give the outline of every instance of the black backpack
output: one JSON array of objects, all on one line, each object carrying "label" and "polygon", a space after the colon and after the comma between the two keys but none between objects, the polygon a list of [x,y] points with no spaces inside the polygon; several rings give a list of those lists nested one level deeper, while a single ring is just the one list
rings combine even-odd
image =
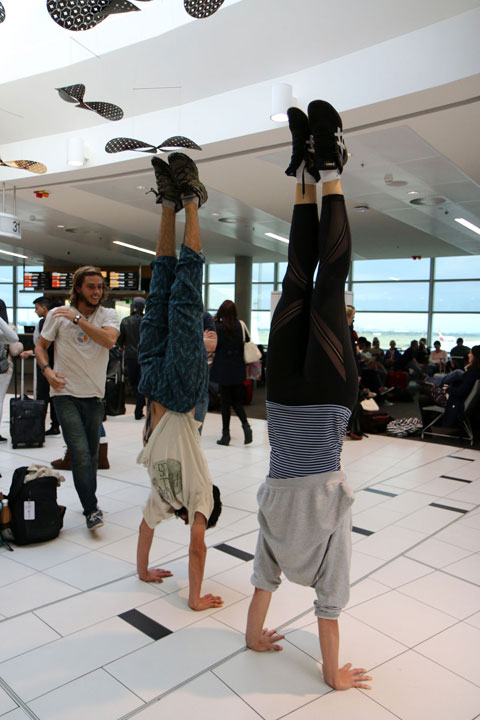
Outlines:
[{"label": "black backpack", "polygon": [[[47,476],[39,477],[24,483],[24,478],[28,471],[27,465],[15,469],[8,497],[8,504],[12,514],[11,523],[11,530],[16,544],[21,545],[47,541],[57,537],[63,525],[63,516],[66,509],[57,505],[57,479],[53,476]],[[25,519],[25,507],[24,503],[29,501],[34,503],[34,519]]]}]

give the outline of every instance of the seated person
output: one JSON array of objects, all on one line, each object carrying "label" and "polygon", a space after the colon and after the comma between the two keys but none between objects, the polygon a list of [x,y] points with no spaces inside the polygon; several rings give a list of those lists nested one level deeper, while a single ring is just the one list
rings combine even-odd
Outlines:
[{"label": "seated person", "polygon": [[464,344],[464,340],[461,337],[456,340],[456,345],[451,349],[450,354],[452,369],[458,369],[463,370],[465,366],[468,361],[468,353],[470,352],[470,348]]},{"label": "seated person", "polygon": [[[194,610],[202,610],[223,605],[221,597],[201,594],[206,552],[204,537],[206,528],[215,526],[221,510],[220,493],[212,484],[205,457],[200,445],[199,425],[191,413],[205,394],[208,370],[203,328],[202,277],[204,258],[202,253],[198,220],[198,207],[206,201],[207,194],[192,160],[182,153],[173,153],[169,158],[169,164],[156,157],[152,159],[158,188],[157,199],[162,205],[161,224],[155,259],[152,263],[152,278],[144,318],[141,325],[138,359],[143,372],[138,390],[147,397],[147,414],[144,437],[145,446],[136,461],[147,466],[152,484],[151,494],[143,511],[137,550],[137,569],[139,578],[147,582],[160,582],[171,575],[170,571],[148,568],[149,553],[156,525],[174,514],[190,526],[189,571],[189,606]],[[175,246],[175,216],[181,207],[185,208],[185,235],[178,261]]]},{"label": "seated person", "polygon": [[448,358],[446,351],[441,350],[441,344],[438,340],[434,342],[434,346],[435,350],[431,352],[428,363],[427,368],[427,374],[432,375],[435,373],[445,373],[446,365]]},{"label": "seated person", "polygon": [[400,351],[397,349],[395,340],[392,339],[389,344],[389,349],[385,351],[383,359],[383,363],[384,367],[388,370],[394,371],[399,369],[401,364],[401,359],[402,357]]},{"label": "seated person", "polygon": [[434,404],[446,408],[442,423],[444,427],[454,428],[459,426],[462,418],[464,401],[470,393],[476,380],[480,378],[480,345],[473,347],[468,356],[468,363],[464,371],[456,370],[440,379],[428,378],[424,384],[419,399],[419,403],[424,427],[432,419],[426,416],[425,406]]},{"label": "seated person", "polygon": [[417,340],[412,340],[410,346],[403,354],[401,360],[402,369],[409,373],[414,380],[421,380],[424,376],[424,365],[419,360],[417,356],[419,345]]},{"label": "seated person", "polygon": [[384,350],[380,347],[380,343],[378,337],[374,337],[372,341],[372,345],[370,351],[375,361],[383,365]]}]

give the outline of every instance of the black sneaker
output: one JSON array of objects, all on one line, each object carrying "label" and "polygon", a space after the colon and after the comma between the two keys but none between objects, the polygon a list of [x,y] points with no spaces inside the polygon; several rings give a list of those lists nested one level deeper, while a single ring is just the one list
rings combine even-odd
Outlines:
[{"label": "black sneaker", "polygon": [[55,427],[53,425],[49,430],[45,432],[45,436],[54,436],[62,434],[59,428],[60,427]]},{"label": "black sneaker", "polygon": [[318,170],[315,168],[313,160],[313,151],[309,121],[305,113],[296,107],[291,107],[287,111],[289,126],[292,136],[292,154],[290,163],[285,173],[290,176],[296,176],[296,172],[300,166],[303,160],[305,160],[305,168],[315,179],[318,183],[320,177]]},{"label": "black sneaker", "polygon": [[327,101],[315,100],[308,105],[308,115],[310,127],[314,143],[314,165],[319,171],[326,170],[337,170],[340,174],[348,159],[348,155],[343,136],[343,125],[339,114]]},{"label": "black sneaker", "polygon": [[103,518],[103,514],[101,510],[97,509],[97,510],[93,512],[86,516],[86,525],[89,530],[95,530],[100,528],[104,526]]},{"label": "black sneaker", "polygon": [[194,193],[198,199],[198,206],[200,207],[205,204],[208,198],[208,194],[206,189],[199,179],[198,169],[195,163],[190,157],[183,153],[176,152],[169,155],[168,160],[171,169],[175,178],[181,196],[190,196]]},{"label": "black sneaker", "polygon": [[153,190],[157,196],[157,204],[161,203],[163,198],[167,199],[175,204],[175,213],[182,209],[182,204],[179,189],[171,168],[165,161],[155,155],[151,160],[152,165],[154,169],[157,186],[157,191]]}]

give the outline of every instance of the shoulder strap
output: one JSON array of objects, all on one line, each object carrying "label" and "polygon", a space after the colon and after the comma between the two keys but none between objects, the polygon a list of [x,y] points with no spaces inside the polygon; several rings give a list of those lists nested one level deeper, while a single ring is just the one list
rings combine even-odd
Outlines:
[{"label": "shoulder strap", "polygon": [[240,322],[242,329],[242,336],[243,342],[250,341],[250,336],[246,325],[243,320],[238,321]]}]

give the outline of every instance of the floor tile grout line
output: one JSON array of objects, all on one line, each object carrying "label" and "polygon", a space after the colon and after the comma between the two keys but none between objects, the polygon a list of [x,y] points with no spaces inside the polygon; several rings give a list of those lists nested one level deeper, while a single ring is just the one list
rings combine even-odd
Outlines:
[{"label": "floor tile grout line", "polygon": [[212,675],[227,688],[248,707],[263,720],[265,720],[265,716],[264,716],[255,708],[233,688],[222,678],[213,670],[211,670]]},{"label": "floor tile grout line", "polygon": [[[106,587],[120,581],[125,580],[136,575],[137,574],[136,569],[127,574],[106,582],[87,589],[76,588],[73,586],[69,586],[79,591],[73,594],[73,595],[58,599],[30,609],[14,615],[8,616],[1,620],[0,619],[0,624],[5,621],[20,617],[27,614],[32,613],[36,614],[40,610],[60,602],[69,600],[74,597],[78,597],[89,592],[93,592],[104,587]],[[166,564],[188,558],[188,553],[184,554],[174,558],[168,558],[165,563]],[[254,531],[250,531],[240,534],[228,540],[235,540],[257,531],[255,529]],[[178,591],[178,589],[169,593],[159,589],[162,594],[160,597],[166,596]],[[33,570],[32,574],[25,577],[30,577],[35,574],[44,574],[44,571],[38,570],[40,571]],[[19,580],[9,583],[1,587],[6,587],[11,584]],[[207,546],[207,548],[214,549],[216,546]],[[205,578],[206,581],[216,576],[211,576],[211,578]],[[91,552],[101,552],[100,548],[99,550]],[[158,561],[159,562],[163,561],[160,557]],[[226,571],[219,571],[221,572],[216,574],[219,574]],[[39,619],[41,619],[38,615]]]},{"label": "floor tile grout line", "polygon": [[246,651],[246,647],[242,647],[198,672],[173,686],[167,690],[161,693],[148,701],[144,701],[143,707],[134,710],[116,719],[119,720],[129,720],[134,717],[142,710],[153,705],[160,700],[208,672],[212,672],[215,668],[232,659],[242,652]]},{"label": "floor tile grout line", "polygon": [[[420,644],[411,648],[411,651],[433,663],[438,666],[447,671],[476,688],[480,690],[480,683],[476,683],[468,678],[464,677],[454,670],[445,666],[437,660],[425,655],[417,649]],[[426,642],[441,633],[437,633],[436,635],[423,642]]]},{"label": "floor tile grout line", "polygon": [[41,720],[37,714],[31,709],[25,701],[23,701],[4,679],[0,676],[0,688],[9,696],[11,700],[15,702],[17,706],[21,708],[32,720]]}]

